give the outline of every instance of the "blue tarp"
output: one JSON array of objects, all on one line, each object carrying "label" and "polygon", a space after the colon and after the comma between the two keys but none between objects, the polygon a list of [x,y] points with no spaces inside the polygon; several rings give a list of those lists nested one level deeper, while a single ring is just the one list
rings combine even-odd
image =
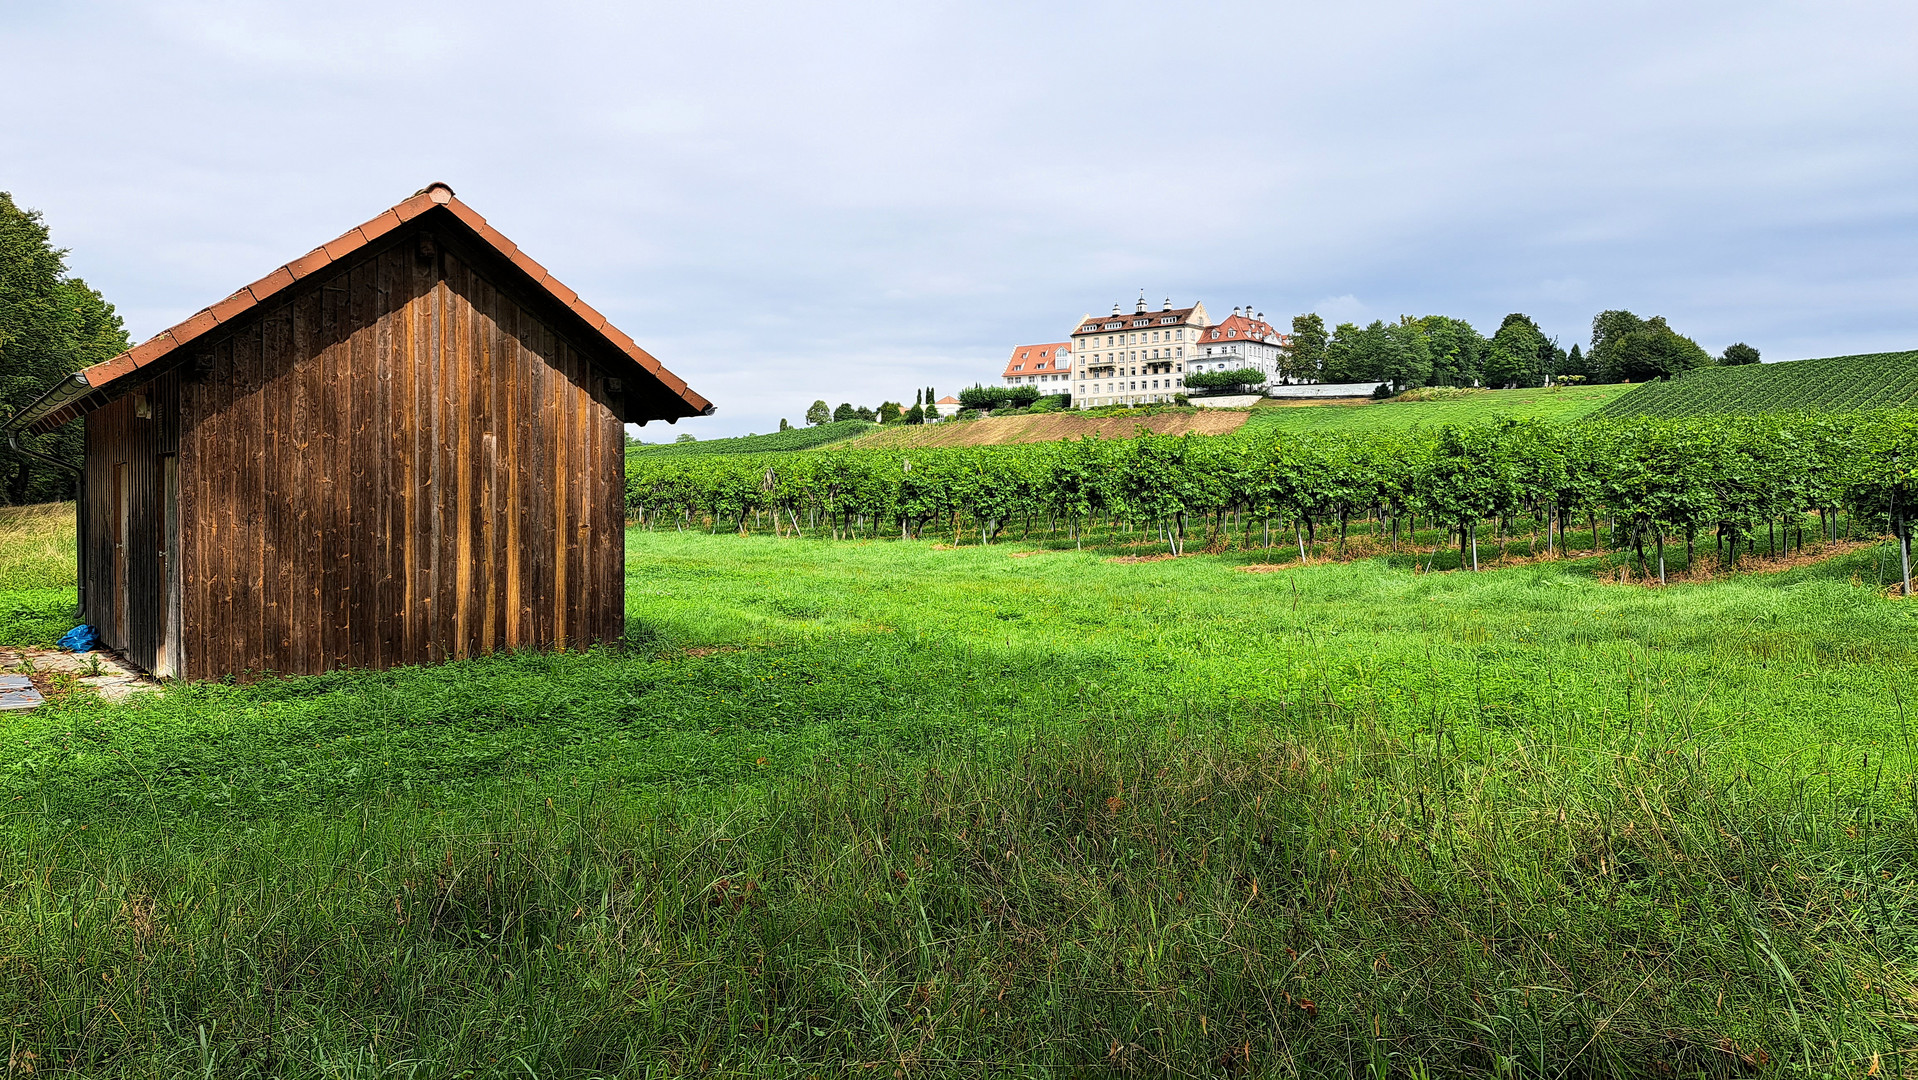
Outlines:
[{"label": "blue tarp", "polygon": [[91,651],[97,647],[99,639],[94,629],[89,625],[83,624],[74,628],[61,637],[56,643],[60,649],[76,653]]}]

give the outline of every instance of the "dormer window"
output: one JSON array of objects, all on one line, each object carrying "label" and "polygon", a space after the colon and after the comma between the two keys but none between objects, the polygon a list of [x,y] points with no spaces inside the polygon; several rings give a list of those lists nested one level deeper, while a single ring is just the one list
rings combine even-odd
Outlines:
[{"label": "dormer window", "polygon": [[1236,329],[1228,331],[1228,337],[1236,337]]}]

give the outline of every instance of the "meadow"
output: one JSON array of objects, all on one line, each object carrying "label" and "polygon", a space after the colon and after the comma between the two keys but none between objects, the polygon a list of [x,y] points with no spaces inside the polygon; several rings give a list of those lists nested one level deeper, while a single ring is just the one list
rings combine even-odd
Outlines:
[{"label": "meadow", "polygon": [[75,543],[73,504],[60,503],[17,507],[0,507],[0,646],[46,646],[72,626],[77,594],[74,583]]},{"label": "meadow", "polygon": [[1432,429],[1448,424],[1475,424],[1505,419],[1564,422],[1595,414],[1632,389],[1626,384],[1497,390],[1451,390],[1435,388],[1409,395],[1411,399],[1299,405],[1272,399],[1255,407],[1245,429],[1250,433],[1353,432]]},{"label": "meadow", "polygon": [[[666,530],[629,532],[629,643],[583,653],[514,655],[391,672],[184,686],[113,707],[77,695],[0,721],[0,1034],[15,1075],[158,1076],[1066,1075],[1323,1076],[1910,1075],[1917,1041],[1918,845],[1907,703],[1918,607],[1883,595],[1889,544],[1664,589],[1614,583],[1605,555],[1509,564],[1480,573],[1421,573],[1411,554],[1305,564],[1263,549],[1141,560],[1162,545],[1120,532],[1093,546],[786,539]],[[0,565],[46,581],[72,556],[55,541]]]}]

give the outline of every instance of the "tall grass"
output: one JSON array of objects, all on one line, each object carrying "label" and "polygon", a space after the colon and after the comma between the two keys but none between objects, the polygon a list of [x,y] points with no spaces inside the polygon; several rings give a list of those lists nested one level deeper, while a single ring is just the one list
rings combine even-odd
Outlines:
[{"label": "tall grass", "polygon": [[789,1074],[974,1075],[1053,1071],[1165,1075],[1745,1075],[1785,1071],[1898,1075],[1911,1065],[1913,985],[1903,962],[1916,938],[1912,819],[1820,798],[1815,785],[1756,782],[1676,744],[1650,740],[1595,752],[1542,736],[1480,761],[1449,741],[1384,737],[1367,717],[1305,703],[1259,723],[1200,720],[1164,731],[1091,724],[1075,737],[948,744],[922,760],[830,758],[752,791],[664,791],[643,800],[566,784],[526,788],[495,805],[442,809],[387,792],[344,814],[300,815],[177,833],[140,826],[18,830],[1,860],[0,946],[10,1054],[48,1074],[248,1076]]},{"label": "tall grass", "polygon": [[115,706],[76,698],[0,719],[0,1042],[15,1076],[416,1076],[811,1075],[1587,1076],[1912,1075],[1918,1038],[1918,792],[1907,706],[1914,611],[1874,587],[1871,550],[1788,571],[1647,590],[1600,584],[1585,570],[1547,562],[1472,575],[1414,574],[1383,560],[1240,574],[1229,556],[1125,564],[1085,551],[895,543],[841,544],[636,532],[628,540],[632,646],[585,654],[500,656],[428,668],[174,688]]},{"label": "tall grass", "polygon": [[71,502],[0,508],[0,646],[50,646],[55,638],[75,624],[76,586],[76,554],[73,506]]},{"label": "tall grass", "polygon": [[74,505],[70,502],[0,508],[0,591],[53,588],[73,588],[76,569]]}]

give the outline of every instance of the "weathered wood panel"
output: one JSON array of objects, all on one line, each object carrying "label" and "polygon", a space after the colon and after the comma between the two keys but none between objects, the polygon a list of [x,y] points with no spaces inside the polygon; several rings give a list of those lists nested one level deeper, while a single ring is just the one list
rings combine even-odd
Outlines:
[{"label": "weathered wood panel", "polygon": [[[85,421],[86,474],[86,608],[82,617],[100,633],[105,643],[149,670],[160,666],[167,613],[164,458],[176,452],[179,377],[168,375],[88,415]],[[115,482],[124,465],[125,491],[120,493]],[[142,399],[148,416],[140,416]]]},{"label": "weathered wood panel", "polygon": [[[578,646],[619,637],[623,627],[623,429],[591,360],[528,303],[504,290],[447,245],[425,255],[411,237],[305,280],[199,350],[210,359],[197,378],[184,370],[178,382],[185,674],[194,678],[422,663],[524,646]],[[89,488],[103,513],[111,465]],[[89,566],[112,567],[104,520],[95,548],[107,547]],[[106,438],[118,404],[88,422]]]}]

